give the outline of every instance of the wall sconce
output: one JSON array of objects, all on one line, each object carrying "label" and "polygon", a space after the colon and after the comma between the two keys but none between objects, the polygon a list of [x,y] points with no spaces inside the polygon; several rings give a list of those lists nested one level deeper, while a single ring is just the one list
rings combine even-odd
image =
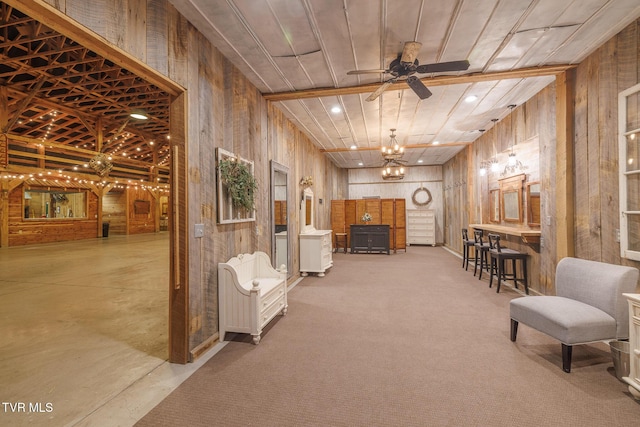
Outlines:
[{"label": "wall sconce", "polygon": [[527,168],[516,158],[516,154],[512,151],[509,155],[508,159],[507,164],[501,174],[503,177],[516,172],[517,170],[522,171]]},{"label": "wall sconce", "polygon": [[485,176],[487,172],[487,162],[483,161],[482,161],[480,165],[480,167],[479,172],[480,176]]}]

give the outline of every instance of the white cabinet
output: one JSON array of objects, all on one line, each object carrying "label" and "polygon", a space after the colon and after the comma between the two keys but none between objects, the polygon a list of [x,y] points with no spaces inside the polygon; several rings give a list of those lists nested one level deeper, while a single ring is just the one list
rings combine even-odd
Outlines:
[{"label": "white cabinet", "polygon": [[630,372],[629,377],[623,377],[624,381],[629,384],[629,391],[633,396],[636,399],[640,400],[640,294],[626,294],[623,295],[627,296],[629,307],[629,327],[630,361]]},{"label": "white cabinet", "polygon": [[302,276],[306,276],[310,273],[318,273],[319,278],[325,276],[325,271],[333,265],[332,254],[331,230],[313,230],[299,235],[300,241],[300,271]]},{"label": "white cabinet", "polygon": [[422,244],[435,246],[436,242],[435,237],[435,213],[433,210],[417,209],[406,209],[407,219],[406,227],[407,237],[407,244]]}]

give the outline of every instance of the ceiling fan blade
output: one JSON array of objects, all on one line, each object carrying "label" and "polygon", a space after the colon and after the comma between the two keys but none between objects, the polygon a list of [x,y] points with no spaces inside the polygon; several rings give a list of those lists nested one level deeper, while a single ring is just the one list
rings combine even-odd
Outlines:
[{"label": "ceiling fan blade", "polygon": [[385,82],[366,98],[366,101],[373,101],[379,97],[394,81],[393,79]]},{"label": "ceiling fan blade", "polygon": [[401,62],[413,64],[417,56],[422,45],[422,43],[418,42],[405,42],[401,58]]},{"label": "ceiling fan blade", "polygon": [[381,70],[352,70],[347,72],[347,75],[352,75],[365,74],[374,73],[378,74],[383,73],[389,73],[389,70],[385,70],[379,69]]},{"label": "ceiling fan blade", "polygon": [[460,61],[456,61],[428,64],[420,65],[415,69],[419,73],[435,73],[440,72],[459,71],[463,71],[468,69],[470,65],[469,60],[464,60]]},{"label": "ceiling fan blade", "polygon": [[420,99],[425,99],[431,96],[432,92],[422,83],[422,81],[415,76],[410,76],[406,81],[409,86],[416,93]]}]

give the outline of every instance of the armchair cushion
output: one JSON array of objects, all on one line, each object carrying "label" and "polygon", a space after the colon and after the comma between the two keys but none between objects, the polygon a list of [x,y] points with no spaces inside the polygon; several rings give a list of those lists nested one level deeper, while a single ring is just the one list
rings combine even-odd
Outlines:
[{"label": "armchair cushion", "polygon": [[565,344],[577,344],[609,339],[616,336],[616,320],[604,311],[584,303],[567,298],[555,296],[538,296],[532,297],[518,298],[512,301],[510,307],[511,317],[537,330],[541,331]]}]

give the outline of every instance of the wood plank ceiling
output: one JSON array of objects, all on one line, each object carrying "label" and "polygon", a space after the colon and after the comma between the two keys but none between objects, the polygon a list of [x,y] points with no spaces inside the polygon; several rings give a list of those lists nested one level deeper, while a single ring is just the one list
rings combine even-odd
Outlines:
[{"label": "wood plank ceiling", "polygon": [[[169,94],[126,69],[82,46],[5,3],[0,4],[0,136],[9,140],[5,163],[9,172],[31,172],[35,179],[44,179],[42,170],[54,170],[61,174],[73,172],[76,178],[84,173],[88,182],[104,179],[95,175],[89,166],[90,160],[98,153],[105,153],[115,165],[109,175],[112,180],[144,182],[159,185],[168,183],[169,131]],[[149,115],[149,120],[135,120],[128,115],[134,110],[143,110]]]},{"label": "wood plank ceiling", "polygon": [[[170,0],[207,38],[249,78],[268,99],[274,102],[340,167],[351,168],[380,166],[379,148],[389,142],[390,128],[395,128],[398,142],[409,148],[404,157],[411,164],[443,164],[481,135],[480,129],[487,129],[510,113],[510,105],[520,105],[554,81],[555,75],[578,63],[599,46],[640,16],[640,3],[635,0],[233,0]],[[409,40],[422,43],[416,59],[422,64],[468,59],[471,65],[468,71],[424,74],[418,76],[434,94],[422,101],[401,78],[373,102],[365,101],[370,93],[393,76],[388,73],[349,75],[350,70],[387,69]],[[476,95],[476,102],[464,102],[468,95]]]}]

